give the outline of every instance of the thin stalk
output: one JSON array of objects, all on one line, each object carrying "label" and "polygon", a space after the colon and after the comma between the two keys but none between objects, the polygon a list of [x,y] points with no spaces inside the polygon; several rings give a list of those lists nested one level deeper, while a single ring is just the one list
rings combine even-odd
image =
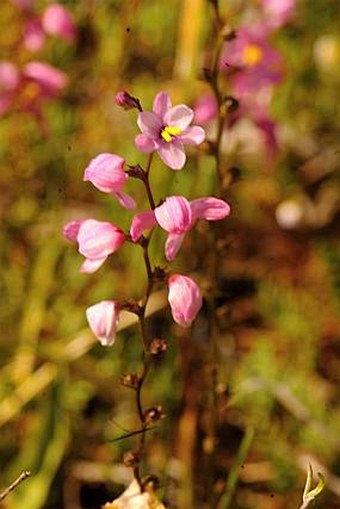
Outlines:
[{"label": "thin stalk", "polygon": [[242,440],[232,467],[229,473],[226,483],[225,491],[218,502],[217,509],[229,509],[236,487],[239,476],[241,469],[253,440],[254,436],[254,431],[252,427],[248,427]]}]

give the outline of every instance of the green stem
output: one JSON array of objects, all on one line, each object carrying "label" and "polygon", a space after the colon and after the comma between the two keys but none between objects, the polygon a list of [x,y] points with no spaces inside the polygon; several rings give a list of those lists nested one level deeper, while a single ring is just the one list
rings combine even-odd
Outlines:
[{"label": "green stem", "polygon": [[230,471],[226,482],[225,491],[221,497],[217,505],[217,509],[229,509],[236,487],[240,472],[254,437],[254,429],[249,426],[246,430],[238,451],[232,467]]}]

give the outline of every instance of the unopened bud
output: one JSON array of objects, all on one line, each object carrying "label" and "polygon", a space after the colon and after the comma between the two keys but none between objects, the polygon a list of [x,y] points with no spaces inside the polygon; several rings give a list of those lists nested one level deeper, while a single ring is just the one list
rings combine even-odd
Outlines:
[{"label": "unopened bud", "polygon": [[168,348],[168,344],[165,339],[157,338],[153,338],[149,346],[149,351],[151,355],[157,356],[162,354],[166,352]]},{"label": "unopened bud", "polygon": [[160,484],[158,477],[154,475],[148,475],[144,476],[141,481],[141,483],[142,491],[146,491],[150,493],[153,493],[159,488]]},{"label": "unopened bud", "polygon": [[133,467],[137,465],[140,461],[140,455],[138,451],[128,451],[124,453],[123,458],[123,464],[127,467]]},{"label": "unopened bud", "polygon": [[232,96],[225,96],[224,99],[224,103],[228,112],[231,113],[237,110],[239,106],[239,101]]},{"label": "unopened bud", "polygon": [[123,90],[117,93],[115,97],[115,103],[119,106],[126,110],[132,109],[135,108],[139,110],[140,111],[142,111],[142,108],[139,99],[132,96],[127,92],[127,91]]},{"label": "unopened bud", "polygon": [[154,282],[160,282],[165,281],[167,275],[166,271],[162,268],[158,266],[157,265],[154,269],[153,274],[153,278]]},{"label": "unopened bud", "polygon": [[225,25],[227,26],[224,26],[221,32],[221,34],[222,36],[225,41],[231,41],[235,39],[236,38],[236,34],[235,30],[230,27],[231,26]]},{"label": "unopened bud", "polygon": [[137,389],[139,381],[138,376],[134,373],[125,373],[120,376],[120,384],[126,387],[134,389]]},{"label": "unopened bud", "polygon": [[164,414],[161,406],[154,406],[156,407],[151,407],[146,409],[144,412],[145,423],[148,424],[156,423],[157,422],[165,417],[165,414]]}]

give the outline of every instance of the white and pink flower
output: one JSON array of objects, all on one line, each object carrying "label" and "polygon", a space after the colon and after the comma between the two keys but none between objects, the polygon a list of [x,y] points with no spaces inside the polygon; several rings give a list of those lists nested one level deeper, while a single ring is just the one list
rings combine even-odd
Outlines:
[{"label": "white and pink flower", "polygon": [[168,295],[168,299],[170,306],[172,315],[175,322],[182,327],[187,328],[190,326],[196,317],[202,305],[202,296],[199,287],[196,282],[187,276],[177,274],[173,274],[168,280],[168,286],[169,290]]},{"label": "white and pink flower", "polygon": [[119,304],[115,301],[104,300],[86,309],[86,315],[90,328],[103,346],[111,346],[114,344],[116,336],[116,331],[119,320]]},{"label": "white and pink flower", "polygon": [[149,229],[159,224],[168,234],[165,246],[165,256],[168,261],[173,261],[179,250],[184,239],[185,234],[193,228],[197,220],[202,219],[210,221],[219,220],[223,219],[229,215],[231,210],[230,205],[223,200],[212,197],[206,197],[193,200],[189,202],[184,196],[172,196],[165,199],[165,202],[153,211],[147,211],[137,214],[133,219],[130,231],[131,237],[134,242],[138,241],[145,229]]},{"label": "white and pink flower", "polygon": [[146,153],[157,151],[163,162],[173,170],[178,170],[183,168],[186,160],[184,145],[197,145],[203,142],[205,138],[205,133],[202,127],[198,126],[190,126],[194,116],[194,112],[190,108],[183,104],[179,105],[173,107],[170,98],[166,92],[161,92],[156,95],[154,100],[152,112],[144,111],[139,114],[137,123],[142,133],[135,138],[135,142],[138,149]]},{"label": "white and pink flower", "polygon": [[102,153],[90,161],[90,163],[85,170],[84,175],[84,181],[90,181],[96,188],[105,193],[112,194],[119,202],[124,207],[131,210],[135,208],[136,204],[132,197],[126,194],[122,193],[122,189],[128,179],[128,174],[123,170],[125,163],[124,159],[115,154],[107,153]]}]

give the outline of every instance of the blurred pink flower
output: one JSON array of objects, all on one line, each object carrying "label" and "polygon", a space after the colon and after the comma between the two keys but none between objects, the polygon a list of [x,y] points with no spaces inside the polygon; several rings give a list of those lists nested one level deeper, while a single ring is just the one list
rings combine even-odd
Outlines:
[{"label": "blurred pink flower", "polygon": [[156,95],[154,100],[152,112],[143,112],[139,113],[137,122],[142,134],[136,135],[135,142],[138,149],[146,153],[157,151],[163,162],[173,170],[178,170],[183,168],[186,160],[184,145],[196,145],[201,143],[205,138],[205,133],[202,127],[196,126],[190,126],[194,116],[193,111],[183,104],[173,107],[169,96],[166,92],[161,92]]},{"label": "blurred pink flower", "polygon": [[18,87],[21,79],[19,71],[15,65],[10,62],[6,61],[0,61],[0,116],[6,113],[9,108],[11,107],[13,98]]},{"label": "blurred pink flower", "polygon": [[96,188],[105,193],[109,193],[115,196],[121,205],[126,208],[131,210],[135,208],[136,204],[132,197],[121,192],[124,185],[128,179],[128,174],[123,169],[125,164],[125,160],[117,155],[109,153],[102,153],[90,161],[90,163],[85,170],[84,175],[84,181],[90,181]]},{"label": "blurred pink flower", "polygon": [[262,0],[262,7],[264,11],[265,19],[267,24],[274,28],[278,28],[290,21],[293,17],[295,13],[296,0]]},{"label": "blurred pink flower", "polygon": [[203,125],[208,123],[216,118],[218,114],[218,106],[217,102],[215,98],[212,94],[206,94],[201,97],[195,102],[193,110],[194,112],[194,121],[198,123]]},{"label": "blurred pink flower", "polygon": [[82,265],[80,271],[86,273],[92,273],[99,269],[109,255],[117,251],[125,240],[125,235],[123,231],[113,224],[92,219],[72,221],[64,226],[63,235],[69,240],[73,242],[78,242],[79,252],[85,256],[85,260]]},{"label": "blurred pink flower", "polygon": [[267,39],[268,29],[265,25],[259,25],[254,27],[242,26],[238,28],[235,39],[226,43],[221,60],[221,67],[225,70],[231,69],[232,73],[231,78],[233,92],[238,98],[244,94],[258,91],[261,87],[279,83],[283,77],[283,63],[281,54],[270,45]]},{"label": "blurred pink flower", "polygon": [[32,8],[34,0],[11,0],[12,4],[13,4],[22,9],[24,9],[28,10]]},{"label": "blurred pink flower", "polygon": [[57,3],[53,3],[46,8],[42,16],[42,25],[46,33],[50,35],[59,37],[64,39],[69,42],[72,42],[75,38],[76,34],[76,30],[74,22],[70,12],[66,8],[61,5]]},{"label": "blurred pink flower", "polygon": [[27,80],[39,85],[39,95],[43,97],[54,97],[60,93],[66,86],[68,82],[68,78],[66,74],[58,69],[46,63],[37,61],[31,61],[24,66],[23,71],[23,77]]},{"label": "blurred pink flower", "polygon": [[196,317],[202,305],[202,296],[199,287],[196,282],[189,277],[177,274],[173,274],[168,280],[168,289],[169,287],[168,299],[171,309],[171,311],[174,321],[181,326],[186,328],[190,326],[193,321]]},{"label": "blurred pink flower", "polygon": [[38,51],[45,45],[46,37],[42,27],[41,22],[38,18],[32,18],[27,21],[23,31],[22,42],[23,46],[28,50],[32,52]]},{"label": "blurred pink flower", "polygon": [[103,346],[111,346],[115,343],[116,331],[119,320],[119,302],[104,300],[86,309],[86,315],[90,328]]},{"label": "blurred pink flower", "polygon": [[210,221],[223,219],[229,215],[231,210],[229,204],[220,199],[212,197],[199,198],[190,202],[185,198],[181,196],[172,196],[165,199],[165,202],[153,211],[148,211],[137,214],[133,219],[130,231],[131,237],[134,242],[138,241],[145,229],[150,229],[158,223],[168,234],[165,246],[165,256],[168,261],[173,261],[181,246],[184,239],[185,234],[192,229],[198,219],[204,219]]}]

